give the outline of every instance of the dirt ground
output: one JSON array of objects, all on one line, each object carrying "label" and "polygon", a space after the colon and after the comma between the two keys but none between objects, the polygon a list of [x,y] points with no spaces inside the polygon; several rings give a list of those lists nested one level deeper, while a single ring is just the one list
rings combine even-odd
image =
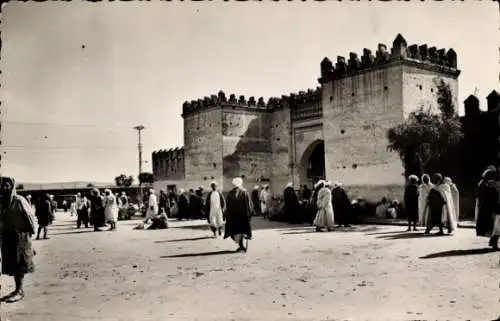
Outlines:
[{"label": "dirt ground", "polygon": [[[247,253],[234,253],[236,246],[231,240],[213,239],[204,221],[171,222],[169,230],[132,230],[137,221],[119,222],[118,231],[96,233],[88,229],[76,230],[73,217],[59,212],[56,223],[50,228],[50,240],[35,241],[37,271],[26,279],[26,298],[23,302],[0,305],[11,321],[142,320],[382,320],[492,320],[500,316],[499,255],[487,249],[487,239],[477,238],[473,229],[459,229],[454,236],[425,236],[420,232],[407,233],[404,227],[371,225],[346,228],[333,232],[317,233],[310,227],[268,222],[258,218],[253,219],[254,235]],[[2,276],[2,295],[13,289],[13,279]]]}]

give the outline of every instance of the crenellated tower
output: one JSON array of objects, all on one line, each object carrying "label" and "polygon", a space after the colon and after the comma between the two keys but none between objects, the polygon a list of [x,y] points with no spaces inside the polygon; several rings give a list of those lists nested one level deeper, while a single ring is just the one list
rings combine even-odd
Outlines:
[{"label": "crenellated tower", "polygon": [[458,77],[460,72],[457,68],[457,55],[453,49],[440,49],[416,44],[408,46],[402,35],[398,34],[389,51],[385,44],[379,44],[374,55],[369,49],[364,49],[360,59],[355,53],[349,53],[349,59],[339,56],[335,65],[326,57],[321,63],[321,77],[319,81],[322,87],[323,127],[325,142],[325,158],[326,176],[339,179],[348,185],[361,185],[404,184],[403,169],[398,155],[388,151],[386,133],[388,129],[400,123],[413,111],[421,107],[437,111],[437,81],[444,80],[450,87],[453,93],[455,105],[458,111]]}]

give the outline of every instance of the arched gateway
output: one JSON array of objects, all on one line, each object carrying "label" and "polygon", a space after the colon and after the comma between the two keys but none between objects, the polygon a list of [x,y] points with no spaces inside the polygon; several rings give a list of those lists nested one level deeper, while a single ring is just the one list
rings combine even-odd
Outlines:
[{"label": "arched gateway", "polygon": [[303,185],[307,184],[310,187],[318,181],[318,180],[325,179],[325,155],[324,140],[316,140],[310,144],[305,151],[301,159],[300,184]]}]

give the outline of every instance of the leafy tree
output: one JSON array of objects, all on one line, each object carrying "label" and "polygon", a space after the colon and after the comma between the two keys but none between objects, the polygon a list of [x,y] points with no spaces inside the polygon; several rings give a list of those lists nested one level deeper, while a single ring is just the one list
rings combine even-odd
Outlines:
[{"label": "leafy tree", "polygon": [[454,106],[452,93],[450,87],[441,79],[436,82],[438,90],[437,95],[437,102],[440,113],[435,113],[429,108],[420,107],[417,111],[410,113],[409,118],[402,123],[388,130],[387,135],[389,142],[388,149],[398,153],[405,167],[405,176],[412,174],[420,175],[424,172],[430,173],[439,172],[450,175],[458,173],[457,161],[459,145],[463,136],[460,120]]},{"label": "leafy tree", "polygon": [[153,180],[153,175],[152,173],[144,172],[139,174],[138,179],[141,185],[147,183],[152,184],[154,179]]},{"label": "leafy tree", "polygon": [[115,185],[119,187],[127,187],[131,186],[134,180],[135,179],[131,176],[127,176],[124,174],[122,174],[114,178],[115,182]]}]

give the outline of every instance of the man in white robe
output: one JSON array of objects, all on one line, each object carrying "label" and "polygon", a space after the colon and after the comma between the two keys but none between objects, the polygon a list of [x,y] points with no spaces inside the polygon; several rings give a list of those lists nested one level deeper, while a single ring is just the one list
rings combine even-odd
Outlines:
[{"label": "man in white robe", "polygon": [[148,207],[146,213],[146,217],[144,221],[145,225],[146,224],[151,220],[158,215],[158,211],[159,207],[158,205],[158,201],[153,189],[150,189],[149,192]]},{"label": "man in white robe", "polygon": [[424,174],[421,179],[422,179],[422,183],[419,187],[419,217],[418,222],[419,226],[422,226],[427,227],[428,216],[427,199],[430,191],[434,186],[435,185],[431,183],[430,177],[428,174]]},{"label": "man in white robe", "polygon": [[215,238],[222,235],[223,218],[223,214],[225,210],[225,202],[224,198],[221,193],[217,190],[217,183],[213,181],[210,185],[212,190],[207,197],[205,205],[206,209],[206,213],[208,213],[208,222],[213,233]]},{"label": "man in white robe", "polygon": [[451,188],[448,182],[451,180],[444,178],[442,184],[437,185],[437,189],[445,200],[446,204],[444,205],[443,214],[443,222],[445,222],[448,229],[448,234],[451,234],[458,227],[458,223],[456,218],[455,207],[452,195]]},{"label": "man in white robe", "polygon": [[266,218],[269,216],[270,199],[270,196],[269,185],[265,185],[262,190],[260,196],[261,206],[261,210],[265,219]]},{"label": "man in white robe", "polygon": [[318,184],[319,190],[317,200],[318,211],[313,223],[316,227],[316,232],[321,232],[323,228],[327,228],[328,232],[334,229],[334,217],[332,201],[331,188],[331,183],[322,181]]}]

